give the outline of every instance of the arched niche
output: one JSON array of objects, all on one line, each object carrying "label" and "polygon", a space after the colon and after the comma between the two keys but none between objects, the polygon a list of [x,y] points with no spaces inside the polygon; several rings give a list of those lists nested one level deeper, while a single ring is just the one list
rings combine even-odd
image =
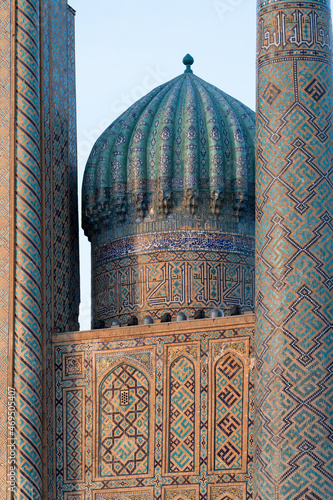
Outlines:
[{"label": "arched niche", "polygon": [[98,476],[102,478],[117,476],[147,475],[149,471],[150,439],[151,406],[150,397],[150,384],[148,376],[134,364],[122,361],[107,372],[100,382],[98,388],[98,413],[97,417],[98,433]]},{"label": "arched niche", "polygon": [[213,429],[212,427],[213,439],[213,469],[217,471],[238,470],[242,469],[243,465],[244,449],[244,410],[245,406],[244,402],[245,392],[245,367],[243,359],[235,351],[229,350],[215,362],[213,373],[212,416]]},{"label": "arched niche", "polygon": [[195,471],[195,463],[196,401],[196,381],[195,364],[189,356],[181,355],[174,360],[169,367],[168,380],[169,378],[168,395],[169,406],[168,411],[169,416],[168,421],[168,452],[167,473],[190,473]]}]

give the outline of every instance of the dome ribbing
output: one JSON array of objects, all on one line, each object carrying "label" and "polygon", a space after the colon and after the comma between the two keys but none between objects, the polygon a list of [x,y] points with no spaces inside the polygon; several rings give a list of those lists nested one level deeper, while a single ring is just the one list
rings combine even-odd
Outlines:
[{"label": "dome ribbing", "polygon": [[254,197],[254,112],[238,101],[194,75],[187,72],[182,75],[158,87],[133,105],[107,128],[95,144],[86,167],[83,185],[83,227],[90,238],[103,227],[131,223],[135,220],[151,219],[152,214],[165,217],[171,212],[183,212],[193,216],[200,213],[200,206],[205,199],[209,203],[211,217],[217,217],[223,212],[238,216],[245,203]]}]

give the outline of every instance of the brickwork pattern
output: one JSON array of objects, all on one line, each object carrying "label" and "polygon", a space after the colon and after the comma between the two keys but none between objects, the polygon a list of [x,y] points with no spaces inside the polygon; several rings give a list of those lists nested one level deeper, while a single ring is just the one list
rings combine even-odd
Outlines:
[{"label": "brickwork pattern", "polygon": [[[53,454],[48,451],[52,449],[53,431],[53,387],[51,363],[52,355],[51,340],[53,321],[53,308],[52,275],[53,262],[52,253],[52,203],[46,203],[45,208],[44,231],[44,249],[45,253],[44,280],[45,287],[44,291],[45,309],[45,330],[46,334],[45,345],[45,361],[44,366],[45,374],[45,378],[46,410],[47,419],[46,423],[47,431],[47,462],[46,466],[47,476],[44,486],[47,495],[52,490],[53,460]],[[50,0],[43,1],[42,16],[42,21],[43,34],[42,41],[43,51],[42,55],[44,71],[42,73],[42,80],[44,100],[43,101],[43,129],[44,133],[43,142],[44,168],[44,186],[45,200],[52,200],[52,154],[51,147],[52,143],[51,136],[52,125],[51,120],[51,84],[50,79],[51,73],[50,64],[51,66],[50,55],[51,47],[49,35],[50,25]]]},{"label": "brickwork pattern", "polygon": [[256,440],[255,500],[331,499],[333,495],[332,361],[333,357],[332,328],[333,306],[333,237],[332,157],[333,147],[332,112],[332,38],[329,1],[283,1],[259,1],[258,25],[257,175],[256,290],[257,325],[256,330],[257,370],[256,397],[257,401]]},{"label": "brickwork pattern", "polygon": [[[46,388],[46,412],[52,418],[51,334],[53,327],[54,273],[66,278],[61,294],[69,297],[66,318],[64,318],[64,302],[60,305],[63,329],[76,329],[79,297],[77,250],[77,227],[75,119],[73,12],[68,9],[67,2],[46,1],[40,6],[39,2],[18,0],[13,2],[3,2],[1,9],[1,79],[2,85],[0,134],[1,138],[0,197],[1,214],[0,333],[0,383],[1,389],[0,405],[5,404],[8,381],[7,367],[13,362],[17,409],[16,434],[17,497],[38,499],[42,494],[42,463],[46,455],[42,457],[42,393]],[[62,140],[62,167],[67,173],[68,192],[62,191],[57,205],[53,204],[54,192],[53,175],[55,151],[60,151],[53,144]],[[65,197],[70,198],[70,206],[66,212],[68,231],[63,233],[61,262],[55,263],[52,254],[57,242],[53,237],[57,219],[62,211]],[[55,132],[53,125],[56,112],[55,98],[62,103],[66,95],[68,99],[68,132],[63,126]],[[0,406],[0,449],[6,449],[6,411]],[[13,281],[14,317],[13,333],[9,331],[9,279]],[[70,81],[59,90],[60,85],[57,80],[59,67],[65,68]],[[65,48],[53,45],[49,34],[61,25],[63,30],[56,40],[58,45],[63,41]],[[0,491],[5,497],[6,472],[2,461],[0,468]],[[48,445],[51,450],[53,426],[51,418],[48,418]],[[9,240],[13,235],[13,267],[9,267]],[[72,260],[65,270],[63,259],[69,246]],[[53,470],[52,453],[48,453],[49,472]],[[10,47],[10,29],[16,34]],[[10,209],[16,214],[9,226]],[[11,156],[10,139],[16,147]],[[46,383],[42,389],[43,369]],[[14,188],[9,199],[11,182]],[[14,78],[10,82],[10,69]],[[42,303],[46,307],[42,315]],[[17,25],[10,26],[13,19]],[[13,350],[9,347],[13,339]]]}]

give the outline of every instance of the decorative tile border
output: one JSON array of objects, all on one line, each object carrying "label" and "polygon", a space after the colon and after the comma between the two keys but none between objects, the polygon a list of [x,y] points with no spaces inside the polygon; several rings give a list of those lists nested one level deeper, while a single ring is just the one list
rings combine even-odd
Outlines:
[{"label": "decorative tile border", "polygon": [[14,271],[15,275],[14,362],[14,386],[16,390],[17,422],[17,452],[16,456],[17,474],[17,496],[22,498],[28,494],[33,498],[39,499],[42,494],[42,197],[41,193],[42,187],[40,140],[41,135],[40,88],[40,62],[39,1],[35,0],[28,2],[17,0],[15,5],[16,11],[16,47],[15,130],[16,134],[15,155],[15,220],[16,226]]},{"label": "decorative tile border", "polygon": [[199,486],[190,484],[183,486],[176,486],[164,485],[162,488],[162,500],[199,500]]},{"label": "decorative tile border", "polygon": [[120,258],[134,254],[162,251],[189,250],[200,251],[213,251],[233,253],[254,253],[254,238],[238,235],[209,232],[183,231],[171,231],[169,232],[138,235],[124,239],[117,240],[109,244],[104,244],[93,249],[93,257],[95,262],[99,262],[106,259],[111,260]]},{"label": "decorative tile border", "polygon": [[95,491],[93,495],[93,500],[153,500],[154,498],[153,492],[153,488],[145,488],[140,490],[133,488],[129,488],[125,490],[119,491],[119,489],[115,489],[100,491]]},{"label": "decorative tile border", "polygon": [[74,492],[66,492],[64,495],[64,500],[85,500],[85,492],[83,491],[76,491]]},{"label": "decorative tile border", "polygon": [[66,483],[79,483],[84,482],[85,454],[85,448],[84,444],[85,436],[85,387],[80,388],[67,388],[63,390],[63,414],[65,417],[63,421],[63,438],[64,460],[64,479]]},{"label": "decorative tile border", "polygon": [[178,251],[161,251],[147,254],[133,255],[112,261],[108,260],[93,263],[92,290],[92,308],[94,324],[104,320],[106,327],[111,326],[112,320],[117,317],[124,325],[134,314],[141,322],[147,314],[158,320],[166,312],[174,316],[180,311],[185,312],[190,317],[200,308],[204,308],[206,312],[220,306],[227,313],[233,305],[238,305],[245,310],[253,309],[254,283],[254,257],[252,253],[244,254],[209,251],[185,250]]},{"label": "decorative tile border", "polygon": [[214,485],[209,485],[208,500],[247,500],[246,489],[246,483],[235,483],[229,482],[231,483],[225,483]]}]

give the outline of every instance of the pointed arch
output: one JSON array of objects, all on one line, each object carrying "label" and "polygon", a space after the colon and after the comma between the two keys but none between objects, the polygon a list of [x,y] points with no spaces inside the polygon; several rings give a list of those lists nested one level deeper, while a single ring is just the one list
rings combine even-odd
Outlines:
[{"label": "pointed arch", "polygon": [[168,460],[167,473],[190,473],[195,471],[195,432],[196,398],[196,388],[195,365],[191,359],[185,355],[181,355],[172,362],[169,368],[169,398],[168,441]]},{"label": "pointed arch", "polygon": [[122,361],[112,368],[102,379],[99,385],[98,392],[98,476],[102,478],[113,476],[145,475],[149,473],[150,435],[151,410],[150,403],[150,381],[143,371],[133,364]]},{"label": "pointed arch", "polygon": [[230,350],[225,353],[215,364],[213,374],[214,378],[213,383],[214,387],[213,402],[213,466],[214,470],[241,470],[243,465],[244,431],[244,397],[245,369],[244,362],[238,354]]}]

